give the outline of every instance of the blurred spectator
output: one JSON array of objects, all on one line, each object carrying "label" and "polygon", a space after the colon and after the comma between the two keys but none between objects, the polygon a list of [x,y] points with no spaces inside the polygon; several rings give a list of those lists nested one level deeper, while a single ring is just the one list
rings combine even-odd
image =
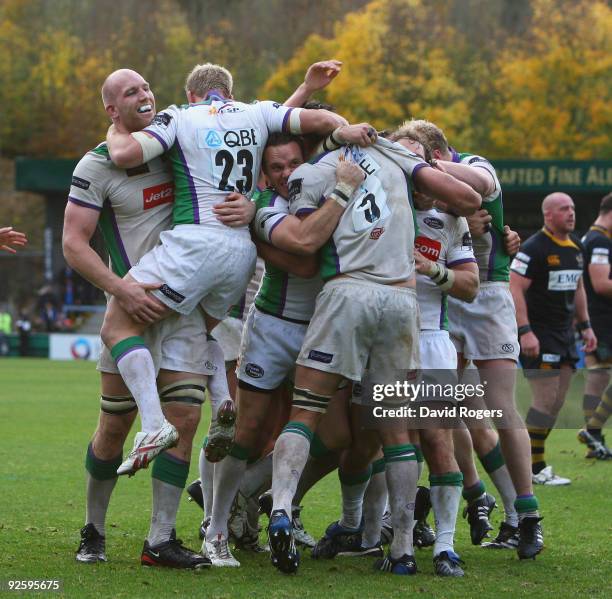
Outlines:
[{"label": "blurred spectator", "polygon": [[19,350],[20,356],[24,357],[29,355],[29,340],[32,326],[30,320],[24,312],[21,312],[19,318],[16,323],[16,325],[19,335],[20,342],[19,343]]},{"label": "blurred spectator", "polygon": [[44,304],[41,309],[41,317],[43,328],[46,332],[52,332],[58,329],[58,312],[52,301],[47,300]]},{"label": "blurred spectator", "polygon": [[9,312],[3,307],[0,311],[0,356],[4,356],[8,355],[9,351],[8,335],[12,332],[12,318]]}]

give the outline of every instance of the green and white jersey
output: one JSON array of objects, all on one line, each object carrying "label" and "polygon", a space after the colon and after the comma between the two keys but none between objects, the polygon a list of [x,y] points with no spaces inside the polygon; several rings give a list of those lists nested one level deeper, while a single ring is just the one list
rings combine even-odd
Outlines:
[{"label": "green and white jersey", "polygon": [[384,284],[393,284],[414,278],[414,256],[415,222],[412,201],[411,180],[418,169],[429,166],[426,162],[400,145],[381,138],[376,143],[366,149],[350,146],[320,156],[311,163],[302,165],[293,172],[289,180],[289,192],[290,212],[299,216],[316,210],[332,192],[336,183],[336,168],[340,155],[356,162],[366,172],[366,177],[347,206],[332,237],[321,250],[321,275],[324,281],[340,274]]},{"label": "green and white jersey", "polygon": [[481,282],[490,281],[509,282],[509,274],[510,256],[506,253],[503,234],[504,222],[502,194],[501,186],[494,168],[489,161],[480,156],[468,153],[459,154],[453,151],[453,161],[484,169],[490,174],[495,184],[495,189],[491,194],[483,199],[483,206],[492,217],[489,231],[483,235],[473,239],[474,253],[478,264]]},{"label": "green and white jersey", "polygon": [[[255,298],[255,305],[263,312],[285,319],[309,322],[314,312],[316,298],[323,286],[323,282],[319,275],[310,279],[298,277],[284,271],[266,262],[264,274],[260,288]],[[256,191],[253,198],[257,206],[257,210],[254,222],[254,228],[257,235],[265,242],[272,243],[271,234],[274,229],[289,213],[289,206],[288,201],[273,190],[268,189],[261,191]]]},{"label": "green and white jersey", "polygon": [[73,174],[68,201],[100,212],[99,225],[110,256],[110,265],[113,272],[121,277],[147,252],[158,244],[160,232],[171,228],[174,186],[168,162],[160,157],[138,167],[130,169],[120,169],[112,163],[105,142],[91,150],[78,163]]},{"label": "green and white jersey", "polygon": [[212,212],[213,205],[223,202],[229,192],[236,191],[250,197],[254,191],[260,170],[262,156],[269,133],[289,130],[289,116],[294,109],[269,101],[246,104],[222,98],[213,94],[202,102],[178,107],[173,105],[157,114],[149,126],[143,130],[156,138],[168,153],[172,166],[175,183],[175,200],[173,214],[173,224],[199,224],[223,229],[233,233],[248,234],[248,227],[233,228],[220,223]]},{"label": "green and white jersey", "polygon": [[[472,240],[466,219],[433,209],[425,211],[416,211],[419,230],[415,243],[415,247],[425,258],[450,268],[466,263],[476,263],[472,247]],[[421,330],[448,330],[448,296],[426,275],[417,274],[417,294],[420,310]]]}]

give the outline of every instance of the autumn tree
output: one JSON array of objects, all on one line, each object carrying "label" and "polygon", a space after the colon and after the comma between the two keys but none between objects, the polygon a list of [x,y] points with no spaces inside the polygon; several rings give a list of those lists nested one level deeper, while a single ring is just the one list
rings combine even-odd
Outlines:
[{"label": "autumn tree", "polygon": [[499,75],[493,83],[500,99],[497,113],[490,123],[492,152],[498,157],[567,158],[583,159],[612,157],[612,11],[606,2],[594,0],[587,1],[563,0],[533,0],[533,18],[527,36],[513,40],[498,57]]}]

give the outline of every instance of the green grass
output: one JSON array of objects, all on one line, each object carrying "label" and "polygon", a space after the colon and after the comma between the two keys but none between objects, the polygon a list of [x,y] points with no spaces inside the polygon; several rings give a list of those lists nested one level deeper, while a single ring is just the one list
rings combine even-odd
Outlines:
[{"label": "green grass", "polygon": [[[466,578],[459,580],[437,579],[432,575],[431,549],[416,552],[421,573],[413,579],[373,573],[370,560],[341,559],[316,563],[305,555],[298,576],[285,577],[273,569],[266,555],[236,553],[243,566],[237,570],[214,570],[198,573],[142,569],[138,558],[147,532],[151,497],[148,471],[128,480],[120,480],[112,500],[107,523],[108,563],[91,566],[76,563],[73,558],[84,516],[84,452],[96,422],[98,410],[98,377],[91,363],[64,363],[41,360],[1,359],[0,370],[0,579],[63,579],[65,597],[150,597],[263,597],[270,599],[292,597],[402,597],[414,592],[418,597],[569,597],[578,593],[583,597],[609,597],[610,567],[608,550],[612,527],[610,523],[610,475],[612,463],[585,461],[583,448],[575,441],[575,430],[555,430],[547,445],[547,455],[559,473],[570,477],[574,483],[568,488],[537,488],[545,521],[546,550],[536,561],[518,562],[513,552],[485,550],[469,545],[469,532],[464,520],[457,523],[456,548],[466,562]],[[320,536],[328,523],[339,516],[339,492],[336,475],[330,475],[306,497],[303,517],[306,527],[315,536]],[[197,529],[201,515],[196,505],[182,502],[177,528],[186,545],[198,549]],[[568,398],[568,409],[579,414],[583,382],[578,374]],[[197,476],[197,449],[193,452],[190,480]],[[523,380],[518,383],[522,402],[529,398]],[[501,515],[496,510],[493,520],[497,527]],[[197,439],[202,438],[207,414]]]}]

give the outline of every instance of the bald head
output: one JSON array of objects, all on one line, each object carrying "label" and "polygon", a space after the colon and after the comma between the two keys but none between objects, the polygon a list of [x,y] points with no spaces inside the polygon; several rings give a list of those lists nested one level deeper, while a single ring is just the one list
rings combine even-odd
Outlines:
[{"label": "bald head", "polygon": [[559,192],[554,192],[545,197],[542,203],[542,211],[545,225],[556,235],[565,238],[569,232],[573,231],[575,227],[575,208],[573,200],[569,195]]},{"label": "bald head", "polygon": [[101,91],[102,98],[105,109],[111,104],[114,104],[118,93],[122,90],[123,87],[133,82],[139,82],[144,81],[143,77],[138,73],[130,69],[118,69],[110,74],[106,79],[103,84]]},{"label": "bald head", "polygon": [[573,202],[570,196],[564,193],[560,192],[555,192],[546,196],[543,201],[541,208],[544,215],[554,209],[565,203],[570,203],[573,207]]}]

